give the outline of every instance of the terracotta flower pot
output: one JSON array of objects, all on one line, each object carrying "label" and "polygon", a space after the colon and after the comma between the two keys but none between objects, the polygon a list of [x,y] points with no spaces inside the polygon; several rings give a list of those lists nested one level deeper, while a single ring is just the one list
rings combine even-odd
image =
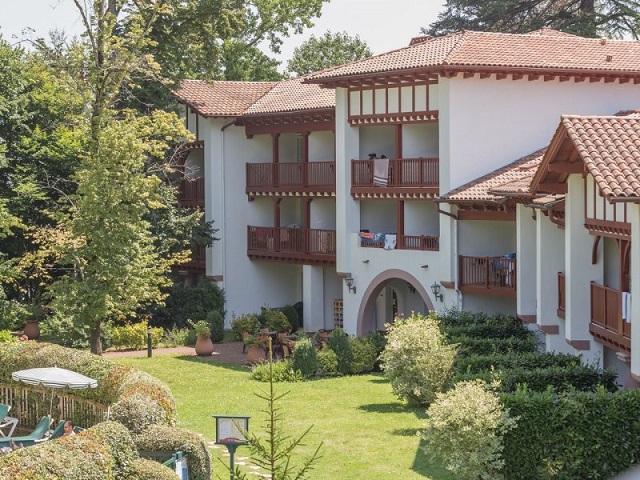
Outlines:
[{"label": "terracotta flower pot", "polygon": [[265,350],[261,346],[257,345],[251,345],[247,347],[247,353],[246,364],[253,364],[258,363],[265,360]]},{"label": "terracotta flower pot", "polygon": [[200,356],[211,356],[214,350],[214,346],[213,343],[209,337],[203,338],[205,337],[198,337],[196,342],[195,349],[196,354]]},{"label": "terracotta flower pot", "polygon": [[39,338],[40,334],[39,324],[36,320],[32,322],[27,322],[24,329],[24,335],[25,335],[31,340]]}]

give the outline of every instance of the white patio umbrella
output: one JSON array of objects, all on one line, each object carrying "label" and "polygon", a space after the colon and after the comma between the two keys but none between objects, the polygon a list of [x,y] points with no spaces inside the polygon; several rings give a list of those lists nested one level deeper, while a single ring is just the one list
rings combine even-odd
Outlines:
[{"label": "white patio umbrella", "polygon": [[98,386],[97,381],[73,371],[56,367],[47,367],[43,368],[36,368],[17,371],[12,373],[12,379],[30,385],[47,387],[52,389],[50,402],[49,417],[51,417],[53,396],[53,389],[67,388],[78,389],[95,388]]}]

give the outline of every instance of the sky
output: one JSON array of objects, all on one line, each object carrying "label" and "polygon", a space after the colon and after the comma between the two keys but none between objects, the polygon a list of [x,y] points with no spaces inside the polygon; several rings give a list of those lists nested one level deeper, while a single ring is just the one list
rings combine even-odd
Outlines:
[{"label": "sky", "polygon": [[[420,35],[420,28],[425,27],[432,23],[443,8],[444,0],[332,0],[323,6],[321,17],[315,21],[315,27],[307,30],[302,34],[286,38],[279,59],[285,64],[298,46],[312,34],[318,37],[328,30],[335,32],[345,31],[352,36],[357,35],[368,44],[374,54],[381,53],[408,45],[411,38]],[[73,0],[0,0],[0,34],[11,43],[23,38],[23,31],[29,27],[36,31],[28,33],[26,38],[46,37],[51,29],[60,29],[72,34],[77,34],[82,27],[77,15]]]}]

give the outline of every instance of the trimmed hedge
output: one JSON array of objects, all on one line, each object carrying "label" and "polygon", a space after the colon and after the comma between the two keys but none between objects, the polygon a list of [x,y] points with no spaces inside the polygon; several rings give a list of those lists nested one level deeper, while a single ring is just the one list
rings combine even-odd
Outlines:
[{"label": "trimmed hedge", "polygon": [[446,339],[450,344],[459,344],[458,356],[483,355],[491,355],[513,353],[532,353],[537,351],[537,340],[533,334],[525,338],[509,338],[501,339],[479,338],[471,338],[466,336],[450,337]]},{"label": "trimmed hedge", "polygon": [[441,326],[441,331],[448,337],[454,337],[464,336],[472,338],[486,338],[495,339],[515,337],[516,338],[525,339],[533,334],[528,329],[520,325],[512,324],[486,324],[480,323],[478,324],[452,325],[445,325]]},{"label": "trimmed hedge", "polygon": [[482,355],[460,356],[456,358],[455,367],[456,371],[460,374],[469,374],[478,373],[494,369],[499,370],[522,367],[532,369],[554,367],[569,367],[581,364],[580,357],[568,354],[546,353],[508,353],[497,355]]},{"label": "trimmed hedge", "polygon": [[137,458],[137,452],[130,434],[125,427],[115,422],[104,422],[74,436],[64,437],[31,447],[19,449],[9,454],[0,456],[0,480],[57,480],[61,478],[92,480],[107,480],[128,478],[131,463]]},{"label": "trimmed hedge", "polygon": [[517,419],[517,427],[505,434],[504,440],[505,478],[522,480],[555,478],[568,479],[609,479],[640,460],[640,390],[628,390],[610,393],[601,389],[596,393],[581,393],[554,394],[550,392],[533,393],[522,390],[512,394],[502,394],[501,399],[511,416]]},{"label": "trimmed hedge", "polygon": [[140,450],[151,450],[155,451],[160,450],[180,450],[186,455],[190,480],[211,480],[211,463],[208,451],[201,437],[197,434],[188,430],[177,427],[170,427],[158,425],[150,426],[144,433],[135,437],[136,446]]},{"label": "trimmed hedge", "polygon": [[441,326],[453,325],[476,324],[505,325],[520,325],[521,323],[518,319],[511,315],[501,314],[488,314],[481,312],[462,311],[455,308],[451,308],[438,313],[438,319]]},{"label": "trimmed hedge", "polygon": [[139,458],[134,460],[130,466],[129,473],[127,480],[175,480],[179,478],[173,470],[156,461],[142,458]]},{"label": "trimmed hedge", "polygon": [[543,368],[531,369],[524,367],[468,374],[457,374],[452,378],[452,382],[467,381],[479,378],[489,384],[495,379],[500,379],[500,390],[504,392],[515,392],[519,385],[526,385],[529,390],[539,392],[552,388],[558,391],[576,390],[581,391],[595,391],[598,386],[603,386],[608,392],[616,392],[619,388],[616,382],[617,375],[614,371],[597,369],[587,365],[574,365],[562,367],[558,366]]}]

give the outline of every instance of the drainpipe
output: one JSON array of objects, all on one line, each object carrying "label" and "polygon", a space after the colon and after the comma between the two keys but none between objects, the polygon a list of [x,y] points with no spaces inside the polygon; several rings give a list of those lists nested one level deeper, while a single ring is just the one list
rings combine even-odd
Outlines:
[{"label": "drainpipe", "polygon": [[227,128],[235,123],[235,119],[221,127],[220,144],[221,172],[220,172],[222,180],[222,200],[221,209],[223,217],[220,224],[220,228],[223,230],[222,245],[222,260],[223,264],[222,273],[223,285],[226,281],[227,273],[226,236],[226,190],[225,167],[225,156],[224,151],[225,141],[225,137],[224,133]]},{"label": "drainpipe", "polygon": [[[454,285],[457,287],[459,284],[459,263],[458,256],[459,246],[458,223],[459,217],[452,213],[443,210],[438,207],[437,212],[452,218],[456,221],[454,224],[454,230],[455,240],[454,249],[455,247],[454,256]],[[459,301],[461,311],[464,307],[463,301],[464,297],[458,288],[456,291]]]}]

